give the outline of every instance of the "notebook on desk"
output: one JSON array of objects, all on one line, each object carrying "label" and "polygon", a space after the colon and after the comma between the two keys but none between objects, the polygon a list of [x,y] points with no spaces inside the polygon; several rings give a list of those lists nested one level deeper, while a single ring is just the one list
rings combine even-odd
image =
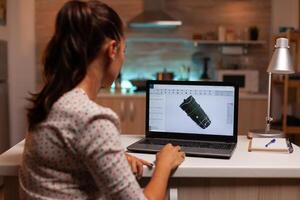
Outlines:
[{"label": "notebook on desk", "polygon": [[146,93],[146,137],[143,139],[127,147],[129,151],[148,153],[154,153],[160,150],[165,144],[170,143],[174,145],[180,145],[186,155],[207,157],[230,158],[236,146],[237,141],[238,99],[238,86],[232,83],[219,82],[169,81],[148,81]]},{"label": "notebook on desk", "polygon": [[292,153],[293,152],[293,148],[291,143],[290,142],[287,138],[252,138],[249,142],[248,151],[250,152],[254,151],[271,152]]}]

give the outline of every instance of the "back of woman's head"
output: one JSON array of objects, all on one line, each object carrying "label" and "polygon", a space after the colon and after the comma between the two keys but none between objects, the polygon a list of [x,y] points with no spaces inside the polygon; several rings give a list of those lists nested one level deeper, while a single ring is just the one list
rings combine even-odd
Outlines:
[{"label": "back of woman's head", "polygon": [[91,62],[97,58],[106,39],[112,39],[120,42],[123,37],[123,25],[121,20],[117,13],[107,5],[96,0],[84,1],[77,1],[73,0],[66,3],[61,9],[57,15],[54,34],[48,44],[45,51],[43,59],[43,64],[44,86],[40,93],[33,95],[31,99],[33,106],[28,109],[28,114],[29,130],[33,129],[36,125],[46,119],[49,112],[54,103],[65,93],[71,90],[83,80],[87,72],[87,68]]}]

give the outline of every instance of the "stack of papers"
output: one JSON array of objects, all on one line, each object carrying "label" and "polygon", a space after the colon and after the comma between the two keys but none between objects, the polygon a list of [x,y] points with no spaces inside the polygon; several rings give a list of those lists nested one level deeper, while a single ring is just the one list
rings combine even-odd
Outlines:
[{"label": "stack of papers", "polygon": [[280,152],[291,153],[292,151],[292,147],[289,141],[285,138],[253,138],[249,143],[248,151],[263,151]]}]

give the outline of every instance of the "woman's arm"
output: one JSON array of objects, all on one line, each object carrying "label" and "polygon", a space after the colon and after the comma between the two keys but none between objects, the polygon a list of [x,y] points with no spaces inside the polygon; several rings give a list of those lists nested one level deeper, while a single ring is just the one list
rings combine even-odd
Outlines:
[{"label": "woman's arm", "polygon": [[[165,192],[167,188],[167,185],[171,169],[170,170],[168,166],[164,166],[160,165],[155,168],[151,180],[144,190],[144,193],[147,198],[148,199],[152,200],[153,199],[161,199],[165,196]],[[126,157],[129,164],[134,175],[139,179],[142,177],[143,173],[143,165],[145,165],[149,167],[153,167],[154,166],[150,163],[144,160],[131,155],[126,153]]]},{"label": "woman's arm", "polygon": [[161,200],[165,198],[165,195],[167,187],[169,177],[170,173],[170,169],[169,169],[162,167],[156,167],[155,170],[151,179],[147,186],[146,187],[145,186],[144,193],[148,200]]},{"label": "woman's arm", "polygon": [[[147,198],[151,200],[164,199],[169,177],[171,172],[173,168],[177,167],[183,161],[185,156],[183,152],[181,152],[179,146],[175,147],[168,143],[157,155],[156,167],[154,171],[151,179],[148,185],[144,188],[144,193]],[[143,165],[150,167],[152,167],[152,164],[144,160],[128,154],[126,152],[126,157],[128,162],[131,167],[133,174],[135,174],[138,179],[142,177],[143,171]]]},{"label": "woman's arm", "polygon": [[165,198],[166,188],[167,190],[168,181],[171,171],[180,165],[184,160],[185,156],[184,152],[181,151],[179,146],[175,146],[175,147],[170,144],[167,144],[156,156],[156,166],[151,179],[148,185],[145,187],[144,192],[145,196],[150,200],[162,200]]}]

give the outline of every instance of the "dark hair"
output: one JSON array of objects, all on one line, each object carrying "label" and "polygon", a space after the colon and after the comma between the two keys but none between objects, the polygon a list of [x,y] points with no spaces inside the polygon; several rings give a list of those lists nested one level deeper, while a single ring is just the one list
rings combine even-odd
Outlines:
[{"label": "dark hair", "polygon": [[55,31],[45,50],[43,60],[43,72],[45,84],[42,90],[38,94],[33,94],[30,100],[34,105],[28,111],[27,116],[30,130],[34,129],[36,125],[46,119],[50,110],[53,105],[63,94],[72,89],[82,81],[86,74],[88,65],[98,56],[104,43],[107,38],[113,39],[120,42],[124,35],[123,30],[123,25],[121,19],[115,11],[107,5],[96,0],[84,1],[73,0],[66,3],[59,12],[56,19]]}]

